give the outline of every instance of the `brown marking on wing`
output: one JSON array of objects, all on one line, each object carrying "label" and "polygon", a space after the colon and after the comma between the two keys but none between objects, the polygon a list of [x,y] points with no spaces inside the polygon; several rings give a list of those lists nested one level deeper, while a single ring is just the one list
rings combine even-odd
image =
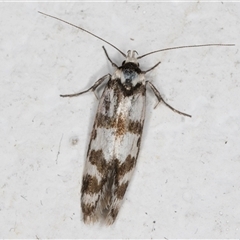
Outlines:
[{"label": "brown marking on wing", "polygon": [[103,114],[99,114],[97,120],[97,127],[102,128],[110,129],[111,128],[115,128],[116,130],[116,136],[118,137],[123,135],[127,132],[129,132],[133,134],[139,134],[139,136],[142,132],[143,124],[139,121],[128,120],[121,114],[117,117],[110,117]]},{"label": "brown marking on wing", "polygon": [[110,214],[109,214],[112,218],[109,222],[109,224],[112,224],[115,220],[118,214],[119,210],[118,208],[112,208]]},{"label": "brown marking on wing", "polygon": [[94,127],[92,132],[91,137],[92,140],[96,139],[97,133],[97,131],[95,127]]},{"label": "brown marking on wing", "polygon": [[103,185],[102,181],[99,183],[97,178],[94,176],[92,176],[88,174],[86,174],[83,178],[81,193],[82,191],[82,195],[85,194],[90,194],[99,193],[102,189],[102,185]]},{"label": "brown marking on wing", "polygon": [[103,150],[99,149],[101,150],[94,151],[96,150],[92,150],[89,155],[89,162],[97,167],[97,170],[103,175],[105,175],[107,167],[107,163],[104,157]]},{"label": "brown marking on wing", "polygon": [[116,206],[111,205],[110,209],[108,209],[107,218],[106,216],[106,221],[105,221],[107,225],[108,225],[112,224],[115,220],[118,214],[119,210],[119,208],[121,205],[122,200],[125,194],[126,190],[128,186],[128,182],[127,182],[123,184],[119,185],[115,191],[115,195],[116,197],[115,201],[118,201],[119,204]]},{"label": "brown marking on wing", "polygon": [[136,163],[136,161],[135,157],[131,157],[131,155],[129,154],[126,159],[121,165],[120,162],[117,158],[116,160],[117,164],[117,167],[118,179],[122,178],[124,175],[134,168],[134,167]]},{"label": "brown marking on wing", "polygon": [[108,96],[107,94],[103,101],[103,105],[105,106],[105,115],[109,115],[108,114],[110,107],[111,102],[109,98],[109,94]]},{"label": "brown marking on wing", "polygon": [[96,119],[96,126],[100,128],[107,128],[105,129],[113,128],[114,124],[115,117],[114,119],[114,117],[110,117],[101,113],[99,113]]},{"label": "brown marking on wing", "polygon": [[117,187],[116,194],[118,199],[121,199],[119,200],[123,199],[124,196],[127,188],[128,186],[128,182],[126,182]]},{"label": "brown marking on wing", "polygon": [[129,123],[128,128],[129,132],[133,133],[134,134],[138,134],[140,135],[142,131],[142,125],[140,121],[134,121],[130,120]]},{"label": "brown marking on wing", "polygon": [[126,125],[126,120],[122,114],[120,114],[118,118],[115,120],[116,136],[117,137],[121,136],[125,134],[127,130],[126,126],[127,124]]},{"label": "brown marking on wing", "polygon": [[140,148],[141,141],[141,137],[140,135],[137,141],[137,147]]},{"label": "brown marking on wing", "polygon": [[86,204],[82,202],[81,204],[83,215],[84,213],[84,222],[86,221],[88,216],[91,216],[94,212],[96,208],[96,206],[94,205]]}]

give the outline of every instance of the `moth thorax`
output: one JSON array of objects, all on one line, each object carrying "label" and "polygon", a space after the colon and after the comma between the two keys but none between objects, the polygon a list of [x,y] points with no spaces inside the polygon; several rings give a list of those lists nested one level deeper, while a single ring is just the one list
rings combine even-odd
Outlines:
[{"label": "moth thorax", "polygon": [[141,71],[136,63],[130,62],[126,62],[121,66],[122,74],[121,81],[123,85],[124,85],[127,90],[129,90],[133,87],[140,81],[141,81],[139,76],[141,73]]}]

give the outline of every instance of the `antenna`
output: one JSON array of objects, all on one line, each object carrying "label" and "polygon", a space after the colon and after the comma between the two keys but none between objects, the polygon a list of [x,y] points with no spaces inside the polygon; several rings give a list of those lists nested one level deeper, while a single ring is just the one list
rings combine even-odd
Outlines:
[{"label": "antenna", "polygon": [[[215,46],[235,46],[235,44],[203,44],[201,45],[194,45],[184,46],[172,47],[158,50],[147,53],[141,56],[137,57],[137,59],[140,59],[149,55],[159,52],[171,50],[177,49],[188,48],[206,47]],[[125,54],[119,49],[115,46],[109,42],[100,37],[85,29],[71,23],[54,16],[38,11],[39,13],[52,18],[60,21],[77,28],[91,35],[108,44],[114,48],[119,52],[126,58],[126,54]]]},{"label": "antenna", "polygon": [[162,49],[150,52],[141,56],[137,57],[137,59],[140,59],[151,54],[157,53],[158,52],[171,50],[175,49],[190,48],[204,47],[215,46],[235,46],[235,44],[204,44],[200,45],[194,45],[184,46],[174,47]]},{"label": "antenna", "polygon": [[68,22],[57,17],[55,17],[51,15],[38,11],[41,14],[45,15],[45,16],[53,18],[65,23],[72,26],[77,28],[95,37],[108,44],[114,48],[118,51],[126,58],[126,55],[119,49],[115,46],[109,42],[98,36],[94,34],[89,31],[78,26]]}]

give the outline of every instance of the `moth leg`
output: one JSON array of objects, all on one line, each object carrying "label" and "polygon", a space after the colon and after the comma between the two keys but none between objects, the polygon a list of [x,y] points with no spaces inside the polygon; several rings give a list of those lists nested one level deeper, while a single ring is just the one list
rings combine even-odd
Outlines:
[{"label": "moth leg", "polygon": [[104,46],[102,46],[103,49],[109,61],[111,62],[112,66],[116,67],[117,69],[118,67],[110,58]]},{"label": "moth leg", "polygon": [[72,94],[68,94],[62,95],[62,94],[59,96],[64,97],[73,97],[78,96],[87,92],[92,91],[93,91],[96,97],[98,98],[95,92],[96,88],[100,86],[101,83],[102,85],[103,81],[105,81],[107,79],[109,80],[111,76],[112,75],[108,74],[104,76],[95,82],[93,86],[86,90],[78,93]]},{"label": "moth leg", "polygon": [[158,63],[154,65],[154,66],[149,69],[145,71],[142,71],[143,74],[145,74],[150,71],[157,67],[161,62],[158,62]]},{"label": "moth leg", "polygon": [[157,106],[161,101],[168,107],[173,111],[179,114],[189,117],[191,117],[191,115],[181,112],[177,110],[170,105],[164,101],[164,100],[161,96],[160,92],[157,89],[151,82],[147,81],[146,80],[147,85],[148,83],[154,93],[158,100],[158,102],[155,107],[156,108]]}]

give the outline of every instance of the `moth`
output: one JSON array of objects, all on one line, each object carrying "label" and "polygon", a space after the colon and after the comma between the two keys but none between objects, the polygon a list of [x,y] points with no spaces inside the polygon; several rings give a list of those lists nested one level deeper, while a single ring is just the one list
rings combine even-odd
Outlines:
[{"label": "moth", "polygon": [[87,152],[87,158],[85,164],[82,183],[81,194],[81,206],[83,214],[83,219],[86,224],[104,221],[107,225],[113,224],[117,216],[130,180],[134,171],[139,153],[145,116],[147,85],[152,90],[157,99],[158,103],[162,102],[169,108],[177,113],[187,117],[191,116],[174,108],[165,101],[155,86],[146,78],[146,74],[156,68],[161,63],[159,62],[152,67],[146,70],[141,69],[139,63],[139,59],[151,54],[163,51],[191,47],[220,46],[233,46],[233,44],[211,44],[184,46],[162,49],[145,54],[137,57],[137,52],[129,50],[126,54],[110,43],[98,36],[80,27],[53,16],[40,12],[40,13],[66,23],[79,29],[101,40],[116,49],[125,59],[120,67],[116,65],[110,58],[104,46],[102,46],[107,58],[115,69],[113,74],[107,74],[98,80],[88,89],[79,93],[60,95],[62,97],[74,97],[89,92],[93,92],[106,81],[106,85],[99,102]]}]

